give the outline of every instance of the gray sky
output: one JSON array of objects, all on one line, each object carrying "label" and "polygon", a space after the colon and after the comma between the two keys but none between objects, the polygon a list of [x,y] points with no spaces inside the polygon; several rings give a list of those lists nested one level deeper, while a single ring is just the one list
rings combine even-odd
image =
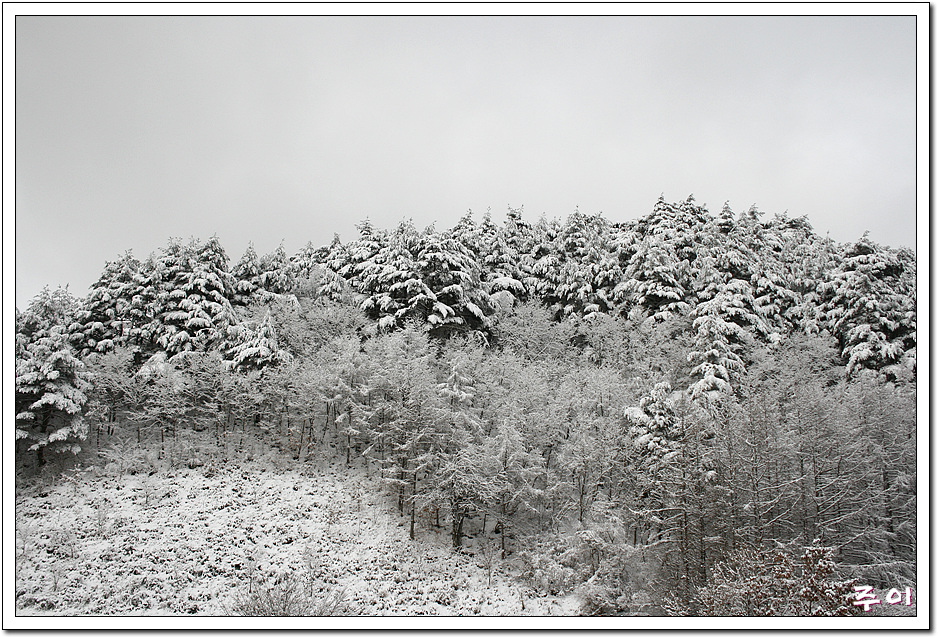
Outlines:
[{"label": "gray sky", "polygon": [[576,208],[622,221],[649,213],[660,194],[675,202],[691,194],[717,214],[726,200],[738,212],[755,203],[768,214],[808,215],[815,229],[839,241],[855,240],[867,229],[877,243],[915,247],[915,19],[911,17],[518,17],[512,18],[16,17],[16,304],[22,309],[43,285],[70,285],[71,292],[83,296],[105,265],[129,247],[140,259],[175,238],[219,236],[234,263],[251,240],[261,255],[282,243],[290,255],[311,239],[316,245],[358,237],[353,225],[366,217],[385,228],[408,216],[419,226],[450,227],[470,208],[480,217],[489,206],[500,223],[508,206],[524,206],[525,218],[565,217]]}]

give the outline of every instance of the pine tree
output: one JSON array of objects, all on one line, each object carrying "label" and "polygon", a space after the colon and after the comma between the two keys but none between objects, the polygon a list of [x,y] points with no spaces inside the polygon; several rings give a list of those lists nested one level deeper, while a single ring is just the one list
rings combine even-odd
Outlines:
[{"label": "pine tree", "polygon": [[636,541],[655,542],[666,532],[662,528],[664,521],[661,511],[670,504],[666,485],[671,467],[681,450],[679,426],[670,397],[671,389],[670,384],[662,382],[656,385],[650,393],[642,397],[638,406],[628,408],[625,413],[634,454],[632,461],[633,484],[636,490],[635,501],[637,508],[634,519],[631,523]]},{"label": "pine tree", "polygon": [[523,274],[525,275],[524,283],[527,289],[543,303],[550,308],[555,318],[559,318],[561,307],[559,303],[560,293],[557,288],[561,280],[561,270],[565,259],[557,239],[562,227],[557,219],[548,221],[543,215],[533,229],[531,252],[522,259]]},{"label": "pine tree", "polygon": [[156,341],[160,326],[159,316],[162,308],[161,295],[162,279],[164,272],[164,264],[156,254],[151,254],[141,263],[130,284],[131,302],[128,311],[130,328],[127,341],[138,353],[138,358],[158,348]]},{"label": "pine tree", "polygon": [[587,216],[577,211],[567,219],[557,238],[559,263],[545,271],[544,275],[550,283],[549,289],[554,293],[545,299],[548,303],[556,304],[558,316],[563,317],[575,314],[588,316],[608,312],[613,308],[612,290],[620,281],[622,273],[618,271],[618,260],[611,254],[608,242],[609,224],[601,215]]},{"label": "pine tree", "polygon": [[45,287],[25,311],[17,316],[15,354],[15,405],[16,419],[15,432],[18,449],[35,451],[40,466],[46,461],[46,452],[79,452],[78,442],[86,438],[87,428],[82,411],[91,387],[89,377],[70,345],[66,326],[71,323],[78,302],[62,288],[52,292]]},{"label": "pine tree", "polygon": [[356,226],[360,234],[359,238],[346,246],[346,254],[342,255],[342,259],[329,264],[329,267],[346,280],[354,289],[363,294],[370,295],[376,292],[378,283],[377,276],[382,264],[382,249],[386,248],[390,240],[388,233],[376,229],[369,220],[365,219]]},{"label": "pine tree", "polygon": [[[136,282],[138,290],[134,298],[134,311],[137,316],[146,320],[135,333],[136,341],[147,350],[157,348],[166,351],[166,341],[182,328],[189,314],[179,309],[180,302],[187,297],[185,288],[191,273],[191,265],[196,247],[194,239],[187,246],[179,239],[171,237],[166,247],[157,254],[151,255],[140,272]],[[179,345],[190,337],[186,331]],[[180,351],[181,347],[172,349],[171,354]]]},{"label": "pine tree", "polygon": [[333,238],[333,244],[329,247],[317,247],[310,241],[296,253],[289,258],[287,267],[291,278],[296,285],[312,276],[313,272],[323,265],[328,263],[330,249],[335,246],[341,247],[341,243],[337,234]]},{"label": "pine tree", "polygon": [[[447,333],[456,330],[485,330],[489,324],[488,316],[493,312],[490,297],[481,286],[479,263],[467,248],[447,233],[438,233],[428,230],[421,238],[415,260],[423,283],[428,290],[425,301],[418,296],[409,303],[413,307],[419,303],[426,304],[425,316],[419,317],[427,322],[435,333]],[[420,316],[422,312],[412,315]]]},{"label": "pine tree", "polygon": [[698,378],[691,390],[695,396],[714,400],[732,391],[733,382],[743,373],[745,366],[744,359],[745,351],[752,343],[754,334],[765,334],[767,329],[753,298],[749,284],[745,281],[734,279],[723,285],[719,285],[713,299],[699,303],[695,309],[693,327],[696,333],[695,348],[688,354],[688,361],[696,367],[690,373]]},{"label": "pine tree", "polygon": [[52,328],[57,326],[61,328],[64,334],[69,334],[70,327],[75,325],[75,317],[81,310],[79,302],[66,288],[59,287],[51,291],[48,286],[44,286],[42,290],[31,300],[27,309],[16,316],[17,335],[28,342],[35,337],[41,336]]},{"label": "pine tree", "polygon": [[633,449],[636,455],[634,472],[635,484],[639,486],[635,501],[639,508],[635,513],[633,538],[645,537],[647,542],[664,543],[663,563],[670,574],[671,583],[676,595],[691,598],[693,586],[706,581],[708,568],[713,561],[714,548],[712,542],[714,528],[725,514],[719,494],[723,491],[717,462],[718,454],[713,445],[714,434],[707,414],[696,405],[686,393],[672,393],[668,384],[658,384],[651,393],[642,398],[638,407],[629,408],[626,412]]},{"label": "pine tree", "polygon": [[[448,233],[450,237],[457,241],[468,250],[474,260],[481,262],[484,256],[485,237],[483,235],[483,228],[479,227],[473,219],[471,209],[466,214],[461,217],[453,228]],[[486,219],[491,227],[484,230],[491,232],[493,226],[491,222],[490,218],[487,214]]]},{"label": "pine tree", "polygon": [[278,347],[277,340],[271,320],[271,315],[269,309],[260,324],[254,327],[248,324],[238,324],[228,329],[228,345],[226,355],[230,369],[237,370],[260,370],[270,366],[276,366],[289,361],[291,357],[287,352]]},{"label": "pine tree", "polygon": [[377,320],[379,329],[386,330],[404,326],[409,319],[422,324],[434,300],[433,293],[422,280],[416,258],[420,242],[419,234],[410,222],[402,222],[387,239],[373,259],[362,263],[355,276],[359,281],[359,289],[366,297],[361,308],[373,319]]},{"label": "pine tree", "polygon": [[281,243],[275,250],[260,259],[260,271],[257,282],[258,288],[272,295],[283,295],[289,293],[293,288],[295,282],[290,262]]},{"label": "pine tree", "polygon": [[[509,216],[505,228],[500,228],[493,222],[489,211],[487,211],[479,230],[479,247],[477,255],[481,268],[482,287],[490,296],[494,305],[503,309],[509,308],[517,302],[522,302],[530,297],[522,281],[524,277],[521,270],[516,244],[521,238],[516,236],[513,243],[508,236],[508,224],[518,220]],[[517,233],[520,229],[515,225],[512,230]]]},{"label": "pine tree", "polygon": [[91,352],[107,353],[126,343],[131,327],[131,308],[134,289],[134,277],[141,265],[128,250],[118,260],[106,263],[104,270],[75,314],[75,322],[70,329],[74,345],[81,354],[87,354]]},{"label": "pine tree", "polygon": [[347,247],[341,243],[339,236],[336,234],[326,252],[322,265],[317,274],[321,282],[316,296],[321,296],[334,301],[338,301],[347,297],[351,293],[351,289],[347,281],[337,273],[350,261],[351,257]]},{"label": "pine tree", "polygon": [[228,270],[228,259],[216,236],[202,244],[194,239],[187,247],[173,241],[160,258],[157,274],[160,284],[154,334],[158,345],[169,355],[191,350],[203,351],[219,347],[224,342],[228,328],[236,322],[230,302],[234,289],[234,281]]},{"label": "pine tree", "polygon": [[244,306],[251,303],[254,293],[258,290],[261,271],[260,260],[252,243],[249,243],[245,253],[231,271],[234,282],[232,303]]},{"label": "pine tree", "polygon": [[698,302],[693,293],[693,273],[699,266],[699,249],[702,244],[701,237],[712,218],[705,209],[694,204],[690,195],[687,200],[676,205],[666,203],[662,197],[658,201],[652,214],[639,220],[633,228],[640,239],[634,245],[628,264],[624,270],[624,279],[613,291],[614,297],[627,312],[638,307],[656,321],[665,321],[676,316],[686,316]]},{"label": "pine tree", "polygon": [[914,256],[910,251],[886,249],[869,240],[867,233],[860,240],[847,248],[844,260],[833,273],[830,282],[822,285],[821,290],[826,299],[823,308],[828,324],[842,347],[842,354],[847,362],[847,373],[851,374],[860,368],[880,370],[891,378],[910,374],[914,367],[916,345],[915,264]]}]

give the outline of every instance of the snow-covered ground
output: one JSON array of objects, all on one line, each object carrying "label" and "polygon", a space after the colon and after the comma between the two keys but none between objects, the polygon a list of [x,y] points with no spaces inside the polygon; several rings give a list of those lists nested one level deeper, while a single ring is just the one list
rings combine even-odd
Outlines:
[{"label": "snow-covered ground", "polygon": [[[575,616],[584,602],[577,595],[553,596],[542,594],[518,577],[520,564],[483,550],[497,546],[497,537],[468,536],[464,553],[453,552],[446,528],[437,530],[424,520],[418,525],[416,541],[408,538],[409,521],[400,515],[374,475],[359,464],[349,469],[326,450],[310,463],[293,462],[263,441],[250,437],[239,453],[214,451],[205,441],[188,441],[181,447],[196,451],[197,463],[170,463],[153,449],[137,449],[123,455],[128,462],[102,464],[30,481],[19,487],[16,502],[16,615],[21,616],[234,616],[260,592],[282,593],[292,582],[308,601],[326,601],[340,595],[342,614],[358,616]],[[864,617],[916,615],[917,597],[913,591],[913,606],[877,604]],[[887,590],[875,591],[884,602]]]},{"label": "snow-covered ground", "polygon": [[325,460],[305,465],[287,463],[278,452],[271,451],[248,461],[216,462],[192,468],[159,466],[131,475],[115,464],[74,471],[54,481],[38,481],[21,490],[16,502],[16,608],[19,615],[228,615],[257,588],[273,587],[279,577],[290,576],[316,595],[343,592],[344,610],[355,615],[573,615],[580,609],[578,598],[541,596],[514,576],[514,564],[492,560],[491,581],[483,552],[453,553],[447,533],[418,526],[416,541],[409,540],[407,522],[396,514],[372,474]]}]

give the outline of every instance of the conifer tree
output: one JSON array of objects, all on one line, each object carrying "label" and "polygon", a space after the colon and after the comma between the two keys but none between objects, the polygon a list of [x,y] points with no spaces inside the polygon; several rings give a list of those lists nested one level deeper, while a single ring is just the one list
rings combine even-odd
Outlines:
[{"label": "conifer tree", "polygon": [[355,226],[359,232],[359,238],[346,246],[345,254],[340,254],[338,259],[330,263],[329,267],[346,280],[354,289],[363,294],[370,295],[376,292],[378,283],[377,275],[382,265],[380,252],[389,244],[388,233],[376,229],[370,220],[366,219]]},{"label": "conifer tree", "polygon": [[118,260],[106,263],[104,270],[75,314],[75,322],[70,329],[73,342],[81,355],[91,352],[106,353],[125,343],[130,333],[132,296],[135,288],[134,277],[141,265],[128,250]]},{"label": "conifer tree", "polygon": [[234,288],[234,280],[228,270],[228,259],[217,237],[212,237],[204,245],[193,239],[187,247],[172,241],[160,259],[158,274],[160,282],[159,311],[156,317],[156,342],[170,356],[183,351],[194,350],[204,351],[220,346],[226,337],[228,327],[236,323],[230,301]]},{"label": "conifer tree", "polygon": [[293,288],[295,282],[289,260],[281,243],[275,250],[260,259],[260,271],[257,282],[258,288],[272,295],[281,295],[289,293]]},{"label": "conifer tree", "polygon": [[841,345],[849,375],[860,368],[880,370],[892,378],[898,377],[903,369],[910,371],[914,369],[916,339],[915,284],[915,257],[910,251],[885,249],[870,240],[867,233],[860,240],[847,248],[844,259],[833,273],[830,281],[821,287],[826,300],[823,307],[829,326]]},{"label": "conifer tree", "polygon": [[90,386],[89,376],[70,345],[66,326],[70,324],[78,303],[64,288],[53,291],[44,288],[25,311],[17,316],[15,351],[15,435],[17,447],[35,451],[40,465],[45,464],[47,451],[76,453],[80,450],[78,442],[86,438],[87,428],[82,412]]},{"label": "conifer tree", "polygon": [[276,335],[272,323],[269,309],[263,319],[255,328],[244,323],[229,327],[228,336],[227,358],[229,367],[234,370],[260,370],[270,366],[277,366],[290,360],[290,354],[278,347]]},{"label": "conifer tree", "polygon": [[454,330],[480,330],[488,327],[489,322],[487,317],[492,311],[491,300],[481,285],[479,264],[469,250],[447,233],[438,233],[428,230],[421,238],[415,260],[423,283],[428,289],[425,300],[418,296],[410,301],[410,305],[425,304],[425,315],[419,311],[411,314],[428,322],[435,332],[450,332]]},{"label": "conifer tree", "polygon": [[694,349],[688,354],[688,361],[695,366],[691,373],[698,379],[691,388],[695,396],[716,400],[720,396],[731,392],[734,381],[743,373],[745,366],[744,357],[746,348],[751,346],[754,335],[765,334],[767,330],[765,323],[758,313],[748,282],[734,279],[724,285],[720,285],[713,299],[699,303],[695,309],[693,327],[696,334]]},{"label": "conifer tree", "polygon": [[260,261],[252,242],[250,242],[244,254],[231,271],[234,282],[232,303],[244,306],[250,304],[254,294],[259,286],[259,278],[261,274],[261,266]]},{"label": "conifer tree", "polygon": [[419,234],[410,222],[402,222],[388,238],[371,260],[362,263],[355,276],[359,281],[359,290],[366,295],[361,308],[373,319],[377,320],[378,328],[384,330],[403,326],[409,319],[421,323],[433,301],[433,294],[422,280],[416,260],[420,239]]}]

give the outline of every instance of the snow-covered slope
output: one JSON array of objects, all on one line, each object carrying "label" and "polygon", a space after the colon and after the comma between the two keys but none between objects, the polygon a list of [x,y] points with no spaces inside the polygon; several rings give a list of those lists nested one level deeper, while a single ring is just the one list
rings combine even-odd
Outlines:
[{"label": "snow-covered slope", "polygon": [[577,599],[542,597],[512,576],[512,565],[495,558],[490,581],[483,551],[476,555],[452,553],[447,534],[418,529],[417,541],[407,538],[407,528],[386,501],[377,483],[362,470],[322,462],[315,466],[290,467],[274,455],[253,461],[158,470],[153,473],[119,474],[115,465],[81,471],[47,485],[37,484],[22,491],[16,502],[17,556],[16,606],[18,615],[223,615],[235,612],[259,588],[268,590],[286,576],[314,597],[342,592],[343,612],[356,615],[526,615],[576,614]]}]

